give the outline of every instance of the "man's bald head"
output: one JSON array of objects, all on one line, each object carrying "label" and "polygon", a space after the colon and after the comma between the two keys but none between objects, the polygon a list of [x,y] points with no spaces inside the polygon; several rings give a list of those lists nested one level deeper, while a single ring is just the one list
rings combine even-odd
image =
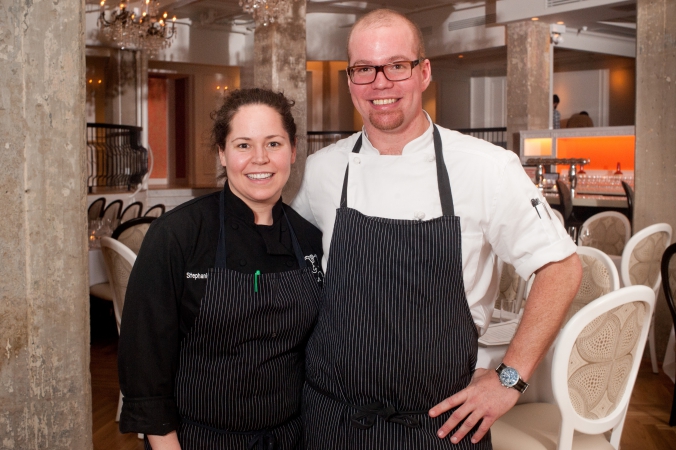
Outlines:
[{"label": "man's bald head", "polygon": [[421,31],[417,25],[404,15],[395,11],[387,9],[379,9],[370,12],[358,19],[352,27],[348,36],[347,44],[348,62],[349,65],[351,57],[350,52],[350,42],[356,30],[393,26],[401,25],[408,26],[411,30],[416,41],[413,46],[418,54],[418,58],[425,58],[425,52],[423,36]]}]

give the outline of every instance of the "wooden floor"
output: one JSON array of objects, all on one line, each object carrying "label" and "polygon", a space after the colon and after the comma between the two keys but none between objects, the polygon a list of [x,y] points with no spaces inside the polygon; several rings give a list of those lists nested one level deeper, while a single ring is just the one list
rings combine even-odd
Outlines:
[{"label": "wooden floor", "polygon": [[[668,426],[668,422],[674,386],[666,375],[661,372],[657,376],[651,372],[649,363],[645,361],[641,367],[636,385],[632,396],[621,443],[621,450],[651,450],[676,449],[676,427],[672,428]],[[117,339],[114,335],[93,339],[91,350],[91,365],[93,408],[93,430],[94,450],[143,450],[142,441],[134,434],[121,435],[115,419],[119,390],[116,359],[117,349]]]}]

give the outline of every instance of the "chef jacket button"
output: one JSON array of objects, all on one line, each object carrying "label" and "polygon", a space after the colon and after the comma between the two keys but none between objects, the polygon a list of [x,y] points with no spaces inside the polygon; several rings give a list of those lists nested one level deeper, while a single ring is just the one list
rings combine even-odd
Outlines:
[{"label": "chef jacket button", "polygon": [[361,161],[359,157],[355,157],[353,160],[354,163],[356,164],[360,164]]},{"label": "chef jacket button", "polygon": [[429,162],[431,162],[435,161],[436,158],[434,154],[430,154],[432,155],[428,155],[427,160]]},{"label": "chef jacket button", "polygon": [[237,229],[239,228],[238,224],[233,222],[231,224],[231,228],[236,230]]},{"label": "chef jacket button", "polygon": [[287,261],[286,264],[288,267],[292,267],[294,266],[294,262],[292,261]]},{"label": "chef jacket button", "polygon": [[245,259],[241,259],[239,262],[240,266],[245,266],[247,263]]},{"label": "chef jacket button", "polygon": [[421,211],[418,211],[414,213],[414,218],[417,220],[421,220],[425,218],[425,213]]}]

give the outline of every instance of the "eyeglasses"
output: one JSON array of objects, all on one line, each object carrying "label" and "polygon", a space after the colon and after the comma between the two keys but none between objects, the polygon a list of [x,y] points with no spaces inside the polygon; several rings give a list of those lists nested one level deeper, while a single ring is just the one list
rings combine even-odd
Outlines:
[{"label": "eyeglasses", "polygon": [[426,59],[421,57],[420,59],[411,61],[398,61],[391,63],[377,66],[367,65],[357,65],[346,68],[352,83],[359,85],[369,84],[375,81],[378,72],[382,72],[388,81],[402,81],[408,79],[412,76],[412,69]]}]

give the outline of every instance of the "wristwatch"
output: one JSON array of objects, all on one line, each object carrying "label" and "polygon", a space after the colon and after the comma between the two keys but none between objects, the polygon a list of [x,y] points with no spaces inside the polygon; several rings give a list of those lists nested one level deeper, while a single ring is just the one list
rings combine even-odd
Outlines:
[{"label": "wristwatch", "polygon": [[511,367],[507,366],[502,362],[496,369],[501,383],[504,387],[510,388],[514,388],[522,394],[525,392],[529,385],[529,384],[522,380],[517,370]]}]

